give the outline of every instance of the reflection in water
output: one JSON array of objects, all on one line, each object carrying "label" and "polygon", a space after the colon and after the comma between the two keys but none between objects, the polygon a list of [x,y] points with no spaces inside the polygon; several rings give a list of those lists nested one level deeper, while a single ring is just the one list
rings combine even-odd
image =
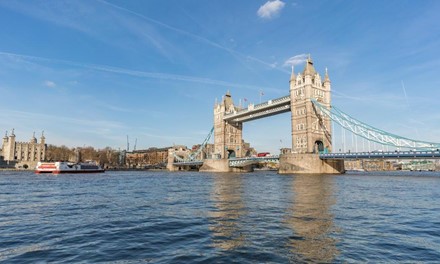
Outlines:
[{"label": "reflection in water", "polygon": [[211,200],[216,208],[209,212],[209,215],[212,221],[211,222],[210,229],[213,233],[213,246],[225,250],[230,250],[243,245],[244,243],[244,238],[242,234],[240,226],[242,217],[245,211],[241,195],[242,195],[242,179],[240,175],[234,174],[229,175],[218,175],[214,181],[214,187],[211,194]]},{"label": "reflection in water", "polygon": [[330,212],[330,208],[334,203],[333,177],[329,176],[311,175],[298,175],[294,178],[292,187],[294,194],[294,199],[291,211],[287,223],[293,231],[294,235],[290,240],[293,253],[301,260],[309,262],[332,262],[339,253],[336,247],[336,240],[328,235],[334,230],[333,216]]}]

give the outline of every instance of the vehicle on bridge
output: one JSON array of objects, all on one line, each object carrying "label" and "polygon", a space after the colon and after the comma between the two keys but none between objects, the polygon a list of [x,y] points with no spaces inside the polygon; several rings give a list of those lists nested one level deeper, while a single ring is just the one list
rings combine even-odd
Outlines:
[{"label": "vehicle on bridge", "polygon": [[258,153],[257,156],[258,157],[265,157],[270,156],[270,152],[260,152],[262,153]]}]

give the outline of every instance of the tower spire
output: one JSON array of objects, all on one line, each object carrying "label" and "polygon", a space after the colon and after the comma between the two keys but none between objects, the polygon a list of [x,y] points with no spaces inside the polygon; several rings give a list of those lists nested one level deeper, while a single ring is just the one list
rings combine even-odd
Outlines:
[{"label": "tower spire", "polygon": [[305,75],[314,75],[316,72],[314,68],[312,58],[311,60],[311,55],[309,54],[307,61],[306,59],[306,63],[303,73]]},{"label": "tower spire", "polygon": [[294,64],[293,66],[292,64],[291,69],[291,74],[290,81],[296,80],[295,79]]},{"label": "tower spire", "polygon": [[325,71],[324,83],[325,82],[330,82],[330,80],[328,74],[328,69],[326,66]]}]

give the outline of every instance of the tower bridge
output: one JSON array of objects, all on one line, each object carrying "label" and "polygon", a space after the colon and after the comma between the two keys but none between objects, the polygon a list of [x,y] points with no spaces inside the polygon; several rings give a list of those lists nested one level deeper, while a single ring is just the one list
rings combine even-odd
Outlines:
[{"label": "tower bridge", "polygon": [[[318,157],[319,152],[331,152],[332,147],[331,134],[331,118],[316,110],[311,100],[313,98],[326,107],[331,107],[331,84],[327,69],[323,78],[315,69],[311,58],[309,57],[306,62],[303,72],[297,74],[292,70],[288,95],[255,105],[251,104],[244,108],[235,105],[229,92],[223,97],[222,101],[214,106],[214,151],[219,160],[207,160],[201,169],[211,171],[230,171],[232,167],[228,159],[246,158],[242,146],[242,136],[243,124],[246,122],[287,112],[291,112],[292,153],[283,154],[279,157],[280,167],[280,173],[340,173],[344,171],[343,162],[339,160],[322,160]],[[243,170],[250,169],[243,166]]]},{"label": "tower bridge", "polygon": [[[194,155],[189,155],[189,158],[171,157],[169,164],[176,166],[199,166],[201,171],[227,172],[232,171],[249,171],[255,163],[267,160],[279,162],[280,166],[279,173],[344,173],[344,159],[368,158],[375,159],[382,159],[393,158],[397,159],[412,158],[440,158],[440,144],[409,139],[375,128],[352,117],[331,105],[331,82],[326,68],[323,79],[315,69],[310,56],[307,60],[303,71],[297,74],[292,69],[288,95],[258,104],[250,104],[244,108],[234,104],[231,94],[227,92],[220,103],[216,103],[214,107],[214,126],[211,132],[198,151],[204,147],[212,134],[214,134],[214,159],[196,160]],[[291,131],[292,145],[291,152],[279,156],[265,157],[246,157],[243,147],[242,129],[245,122],[280,114],[286,112],[291,112]],[[332,121],[338,124],[343,128],[370,141],[399,148],[415,148],[418,152],[356,153],[333,153],[332,130]]]}]

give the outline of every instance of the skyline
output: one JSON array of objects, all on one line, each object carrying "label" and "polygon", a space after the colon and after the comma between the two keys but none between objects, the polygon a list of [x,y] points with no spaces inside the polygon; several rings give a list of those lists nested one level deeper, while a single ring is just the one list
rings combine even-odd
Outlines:
[{"label": "skyline", "polygon": [[[137,138],[137,149],[171,146],[175,144],[191,146],[202,142],[213,126],[213,104],[229,90],[235,102],[257,103],[268,100],[288,95],[291,66],[298,72],[303,70],[305,58],[310,54],[321,77],[327,68],[331,79],[333,104],[347,113],[373,126],[405,137],[440,143],[440,113],[435,111],[440,97],[438,74],[440,63],[440,35],[435,32],[440,25],[437,15],[440,5],[438,1],[421,1],[416,4],[412,1],[362,2],[339,1],[335,2],[305,1],[212,1],[201,4],[197,1],[147,1],[0,1],[0,92],[3,98],[0,110],[0,128],[3,133],[14,128],[18,140],[27,141],[35,130],[37,137],[44,129],[47,143],[72,147],[91,146],[98,148],[108,147],[125,149],[128,134],[131,148]],[[243,138],[259,151],[275,152],[279,147],[291,147],[290,112],[277,116],[245,123],[243,127]]]}]

